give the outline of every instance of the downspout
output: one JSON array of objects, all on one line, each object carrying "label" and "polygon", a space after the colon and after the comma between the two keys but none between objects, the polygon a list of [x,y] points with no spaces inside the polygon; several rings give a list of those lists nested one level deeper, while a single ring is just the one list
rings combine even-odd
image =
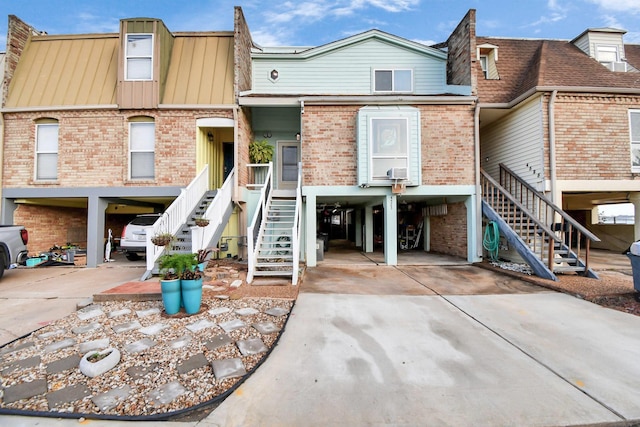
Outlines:
[{"label": "downspout", "polygon": [[551,183],[550,187],[551,195],[551,200],[553,200],[556,205],[561,206],[561,200],[556,200],[556,192],[557,194],[556,182],[557,176],[556,176],[555,133],[555,121],[554,112],[555,102],[558,90],[553,90],[550,97],[548,109],[549,133],[549,159],[550,177]]},{"label": "downspout", "polygon": [[475,162],[475,175],[476,197],[476,207],[477,211],[476,218],[476,258],[482,260],[483,255],[482,240],[482,191],[480,183],[480,170],[481,166],[480,151],[479,120],[480,106],[479,102],[476,102],[474,110],[474,140]]}]

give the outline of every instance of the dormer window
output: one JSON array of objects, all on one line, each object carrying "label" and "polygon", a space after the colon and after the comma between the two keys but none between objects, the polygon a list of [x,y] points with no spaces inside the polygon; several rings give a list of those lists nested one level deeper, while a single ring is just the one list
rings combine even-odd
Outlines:
[{"label": "dormer window", "polygon": [[482,71],[485,79],[499,79],[499,76],[497,68],[498,56],[498,46],[486,43],[477,46],[477,58],[481,66]]},{"label": "dormer window", "polygon": [[125,72],[126,80],[153,80],[153,34],[126,34],[126,55]]},{"label": "dormer window", "polygon": [[409,69],[376,69],[374,72],[374,92],[399,92],[408,93],[413,91],[413,70]]}]

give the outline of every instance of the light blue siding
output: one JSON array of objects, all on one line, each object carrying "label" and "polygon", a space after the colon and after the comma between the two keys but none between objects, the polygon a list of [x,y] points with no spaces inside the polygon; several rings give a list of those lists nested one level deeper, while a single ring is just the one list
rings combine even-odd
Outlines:
[{"label": "light blue siding", "polygon": [[[373,93],[373,69],[413,69],[413,95],[441,94],[447,92],[446,77],[446,58],[437,50],[438,55],[432,55],[372,37],[357,43],[349,45],[314,56],[294,58],[291,54],[278,59],[276,55],[254,55],[252,66],[253,93],[276,94],[345,95],[368,95]],[[270,74],[273,69],[278,70],[278,78],[275,82],[270,79]]]}]

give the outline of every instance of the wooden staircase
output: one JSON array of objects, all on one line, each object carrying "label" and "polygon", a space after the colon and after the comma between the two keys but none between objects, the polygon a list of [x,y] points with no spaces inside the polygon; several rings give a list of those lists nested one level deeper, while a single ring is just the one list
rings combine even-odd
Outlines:
[{"label": "wooden staircase", "polygon": [[295,197],[279,197],[273,196],[268,204],[267,211],[262,237],[257,245],[256,262],[255,267],[254,276],[293,276],[294,263],[293,248],[293,234],[295,218],[296,201]]},{"label": "wooden staircase", "polygon": [[530,266],[537,276],[557,281],[556,274],[573,272],[593,278],[599,277],[588,265],[590,242],[600,240],[552,202],[519,177],[504,165],[500,165],[500,182],[496,181],[483,170],[481,172],[482,200],[482,208],[484,216],[497,223],[500,232]]}]

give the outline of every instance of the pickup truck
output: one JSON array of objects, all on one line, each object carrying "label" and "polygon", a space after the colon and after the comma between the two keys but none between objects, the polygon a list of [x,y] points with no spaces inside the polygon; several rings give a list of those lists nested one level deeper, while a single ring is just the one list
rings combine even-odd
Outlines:
[{"label": "pickup truck", "polygon": [[28,256],[27,244],[28,242],[28,232],[24,226],[8,225],[0,225],[0,279],[6,269],[14,268],[18,265],[24,265]]}]

